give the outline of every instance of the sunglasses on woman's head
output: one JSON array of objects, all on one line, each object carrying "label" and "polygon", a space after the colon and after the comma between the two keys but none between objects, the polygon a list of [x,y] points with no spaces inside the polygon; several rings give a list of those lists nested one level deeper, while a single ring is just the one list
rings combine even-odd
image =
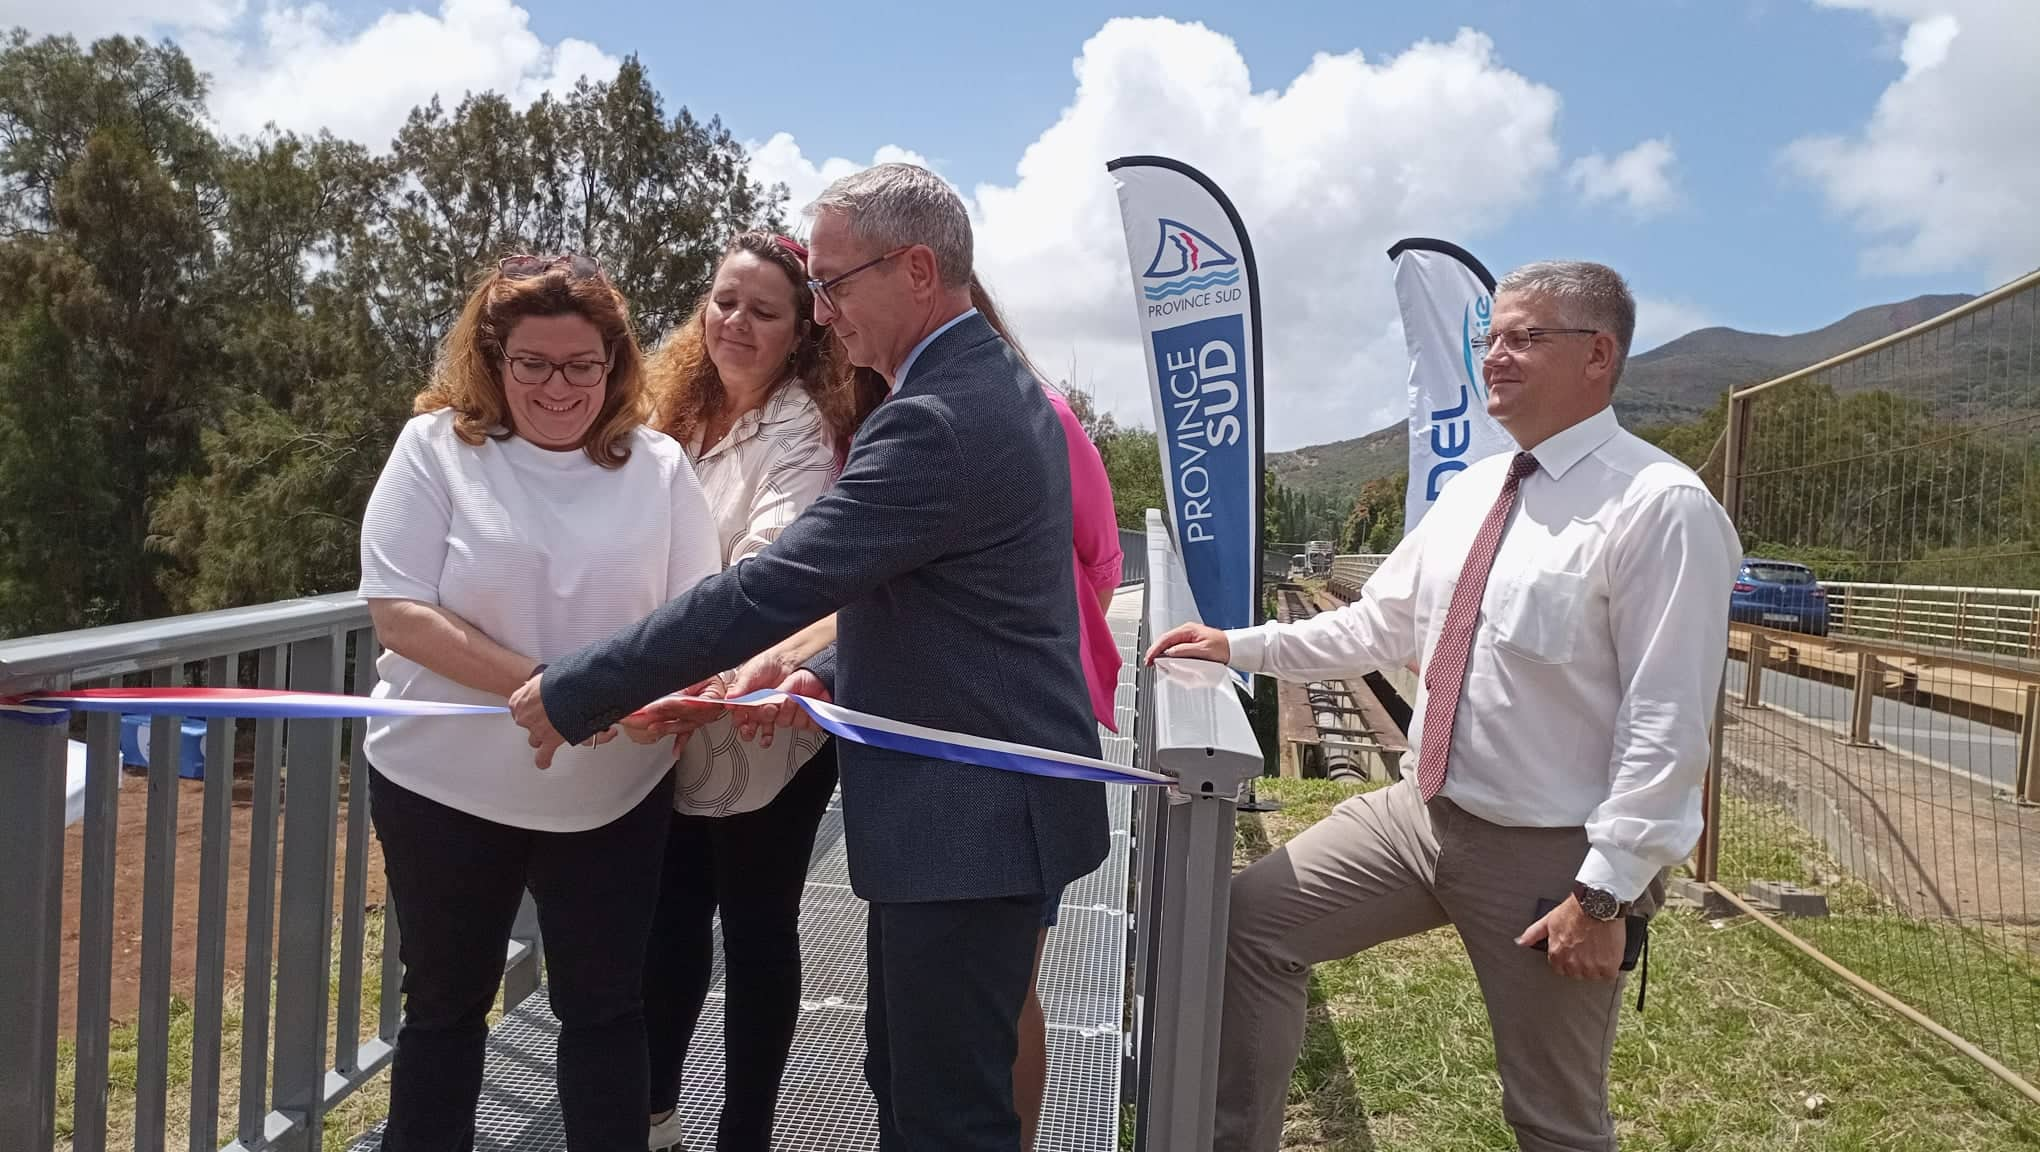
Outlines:
[{"label": "sunglasses on woman's head", "polygon": [[499,271],[506,279],[517,280],[539,277],[558,267],[566,267],[571,279],[582,280],[600,278],[603,274],[601,266],[594,258],[578,253],[567,253],[558,256],[516,255],[503,258],[498,264]]}]

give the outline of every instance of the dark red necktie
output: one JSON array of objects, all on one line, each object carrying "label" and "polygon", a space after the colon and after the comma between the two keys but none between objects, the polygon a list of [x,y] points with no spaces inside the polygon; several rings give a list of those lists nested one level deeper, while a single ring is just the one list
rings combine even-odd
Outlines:
[{"label": "dark red necktie", "polygon": [[1445,780],[1455,719],[1462,693],[1472,644],[1490,571],[1511,515],[1521,480],[1537,469],[1537,459],[1529,452],[1518,452],[1513,460],[1499,495],[1482,524],[1465,562],[1438,639],[1425,668],[1426,707],[1417,777],[1424,800],[1437,796]]}]

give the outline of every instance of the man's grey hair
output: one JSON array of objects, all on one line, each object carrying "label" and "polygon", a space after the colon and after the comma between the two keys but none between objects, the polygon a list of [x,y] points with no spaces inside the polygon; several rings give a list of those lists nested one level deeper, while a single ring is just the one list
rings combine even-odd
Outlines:
[{"label": "man's grey hair", "polygon": [[846,217],[852,235],[883,252],[915,244],[925,245],[935,254],[939,276],[946,288],[968,287],[973,271],[973,235],[964,202],[946,182],[925,168],[905,163],[885,163],[836,180],[803,210],[809,219],[824,211],[840,213]]},{"label": "man's grey hair", "polygon": [[1629,354],[1635,326],[1635,301],[1624,279],[1611,268],[1601,264],[1581,261],[1541,261],[1518,267],[1500,280],[1495,295],[1509,293],[1541,298],[1557,305],[1562,326],[1593,329],[1610,333],[1616,339],[1617,353],[1610,381],[1611,390],[1619,379]]}]

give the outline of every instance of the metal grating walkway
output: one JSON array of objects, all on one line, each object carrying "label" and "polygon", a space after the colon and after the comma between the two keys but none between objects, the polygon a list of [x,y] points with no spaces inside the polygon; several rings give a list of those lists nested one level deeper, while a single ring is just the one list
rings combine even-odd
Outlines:
[{"label": "metal grating walkway", "polygon": [[[1036,1152],[1110,1152],[1118,1146],[1127,945],[1132,789],[1107,785],[1113,848],[1098,870],[1070,886],[1043,957],[1039,989],[1048,1026],[1049,1083]],[[820,827],[802,906],[804,1000],[793,1052],[783,1081],[773,1143],[778,1150],[876,1150],[875,1109],[863,1079],[864,905],[849,889],[839,803],[834,800]],[[500,1020],[491,1036],[478,1118],[477,1149],[495,1152],[566,1152],[551,1068],[558,1027],[542,989]],[[712,1149],[715,1119],[721,1105],[722,963],[718,944],[714,982],[690,1052],[680,1104],[690,1150]],[[1117,700],[1119,736],[1100,730],[1106,759],[1132,764],[1134,650],[1143,592],[1135,586],[1119,590],[1109,620],[1125,659]],[[349,1152],[380,1152],[381,1125],[356,1141]]]}]

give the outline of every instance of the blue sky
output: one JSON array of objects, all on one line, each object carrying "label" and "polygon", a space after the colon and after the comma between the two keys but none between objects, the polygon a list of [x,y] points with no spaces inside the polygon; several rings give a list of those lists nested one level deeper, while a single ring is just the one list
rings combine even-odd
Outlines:
[{"label": "blue sky", "polygon": [[1801,135],[1851,132],[1902,70],[1890,30],[1865,14],[1775,0],[1671,0],[1631,3],[1418,2],[1178,3],[1148,9],[1052,0],[977,21],[958,20],[956,4],[801,5],[786,38],[783,68],[761,57],[754,18],[747,6],[704,6],[644,24],[637,0],[553,4],[532,2],[533,28],[545,39],[584,33],[591,24],[638,24],[629,41],[672,100],[719,114],[738,136],[760,139],[790,130],[809,155],[864,157],[892,142],[921,152],[956,184],[1011,183],[1016,159],[1072,96],[1071,57],[1109,16],[1154,14],[1203,23],[1237,42],[1260,87],[1282,85],[1321,51],[1390,55],[1421,39],[1448,40],[1463,26],[1491,35],[1501,64],[1557,88],[1564,99],[1559,133],[1568,154],[1623,151],[1641,139],[1670,135],[1677,150],[1681,205],[1641,223],[1555,195],[1476,248],[1494,271],[1541,256],[1600,258],[1728,325],[1783,333],[1823,325],[1860,306],[1931,292],[1984,290],[1980,268],[1907,276],[1857,274],[1860,237],[1827,210],[1816,187],[1781,170],[1777,152]]},{"label": "blue sky", "polygon": [[1153,9],[1053,0],[1023,6],[920,3],[740,5],[652,4],[642,0],[195,0],[169,17],[158,0],[0,0],[0,21],[83,35],[135,30],[177,38],[216,79],[215,114],[228,131],[325,128],[381,145],[412,103],[488,87],[526,98],[637,53],[670,103],[720,119],[757,151],[754,168],[793,187],[797,205],[836,173],[902,154],[928,163],[964,192],[979,223],[980,265],[1033,351],[1127,418],[1146,414],[1122,241],[1103,159],[1130,151],[1161,151],[1202,167],[1234,194],[1262,259],[1268,330],[1271,449],[1362,433],[1396,418],[1405,367],[1383,248],[1399,235],[1436,234],[1466,244],[1497,273],[1532,258],[1603,259],[1627,275],[1640,300],[1640,347],[1708,322],[1777,333],[1816,328],[1860,307],[1929,292],[1980,292],[2040,265],[2040,159],[2028,144],[2040,127],[2040,83],[2029,60],[2040,35],[2036,0],[1427,0],[1218,4],[1181,0]]}]

